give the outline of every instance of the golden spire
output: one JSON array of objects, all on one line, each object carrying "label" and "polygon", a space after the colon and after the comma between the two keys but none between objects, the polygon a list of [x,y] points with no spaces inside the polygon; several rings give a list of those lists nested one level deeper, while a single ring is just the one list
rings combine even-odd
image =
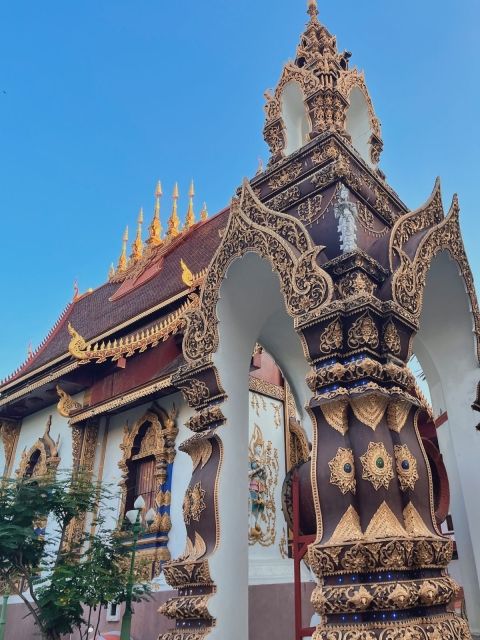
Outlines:
[{"label": "golden spire", "polygon": [[200,216],[201,216],[201,221],[205,221],[208,217],[208,212],[206,202],[204,202],[203,205]]},{"label": "golden spire", "polygon": [[310,16],[312,20],[313,19],[318,16],[319,12],[318,9],[317,0],[307,0],[307,12]]},{"label": "golden spire", "polygon": [[137,230],[137,234],[135,239],[132,245],[131,259],[135,262],[142,258],[143,252],[142,230],[143,218],[143,208],[140,208],[138,217]]},{"label": "golden spire", "polygon": [[190,229],[195,223],[195,219],[193,199],[195,194],[194,185],[194,181],[192,179],[189,191],[189,203],[185,222],[184,231]]},{"label": "golden spire", "polygon": [[173,239],[179,235],[180,231],[179,229],[180,225],[180,221],[178,215],[178,200],[179,196],[178,183],[175,183],[173,194],[173,200],[172,211],[168,223],[167,235],[167,239]]},{"label": "golden spire", "polygon": [[113,263],[111,263],[109,270],[108,276],[109,280],[113,278],[115,275],[116,271]]},{"label": "golden spire", "polygon": [[127,255],[128,231],[128,225],[124,232],[122,242],[122,251],[119,260],[117,268],[118,272],[122,272],[126,270],[127,266]]},{"label": "golden spire", "polygon": [[161,236],[162,230],[160,216],[160,200],[163,194],[162,187],[160,180],[159,180],[156,187],[155,194],[155,200],[154,216],[151,223],[149,227],[149,237],[146,241],[148,245],[156,246],[162,244]]}]

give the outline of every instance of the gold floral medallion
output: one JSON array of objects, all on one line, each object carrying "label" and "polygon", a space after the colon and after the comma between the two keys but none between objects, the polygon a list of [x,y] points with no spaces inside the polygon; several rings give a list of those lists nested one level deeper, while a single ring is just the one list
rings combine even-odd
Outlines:
[{"label": "gold floral medallion", "polygon": [[394,449],[396,461],[396,469],[402,491],[412,490],[413,492],[416,483],[419,478],[419,475],[417,469],[417,462],[407,445],[396,445]]},{"label": "gold floral medallion", "polygon": [[339,487],[339,488],[343,494],[351,492],[355,495],[356,489],[356,484],[353,452],[351,449],[339,448],[334,458],[328,463],[331,472],[330,483]]},{"label": "gold floral medallion", "polygon": [[366,453],[360,457],[363,468],[362,478],[371,482],[376,491],[381,487],[388,489],[390,483],[394,476],[393,467],[393,462],[392,458],[386,449],[384,443],[374,442],[370,442]]}]

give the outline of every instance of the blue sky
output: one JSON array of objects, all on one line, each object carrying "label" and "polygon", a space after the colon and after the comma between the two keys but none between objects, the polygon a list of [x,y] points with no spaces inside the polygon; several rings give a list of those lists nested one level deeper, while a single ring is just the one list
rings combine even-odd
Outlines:
[{"label": "blue sky", "polygon": [[[253,176],[259,157],[268,158],[262,137],[264,89],[275,86],[284,62],[293,55],[306,19],[304,0],[181,1],[151,0],[86,0],[82,2],[19,0],[0,3],[0,147],[1,317],[0,378],[8,374],[24,360],[29,342],[36,347],[71,298],[75,278],[82,292],[104,282],[110,263],[118,258],[122,232],[127,223],[133,229],[140,205],[150,219],[155,183],[160,178],[164,185],[163,218],[168,216],[173,182],[179,180],[182,212],[186,212],[188,181],[195,178],[197,212],[205,199],[212,214],[226,205],[244,176]],[[480,140],[477,48],[480,34],[480,6],[477,0],[405,0],[400,3],[320,0],[320,18],[337,37],[340,48],[353,51],[352,64],[364,69],[375,108],[383,124],[384,151],[382,166],[392,187],[412,209],[427,199],[437,175],[441,175],[446,208],[454,191],[459,192],[465,241],[477,282],[480,277],[478,242]]]}]

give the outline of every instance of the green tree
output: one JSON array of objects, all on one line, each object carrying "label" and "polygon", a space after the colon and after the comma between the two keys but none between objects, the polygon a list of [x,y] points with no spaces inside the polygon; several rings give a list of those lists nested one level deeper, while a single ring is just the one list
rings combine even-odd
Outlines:
[{"label": "green tree", "polygon": [[[11,593],[17,592],[23,600],[44,640],[60,640],[62,635],[77,632],[82,639],[88,637],[88,628],[93,624],[99,627],[101,611],[111,602],[121,603],[125,601],[128,577],[125,567],[129,549],[117,532],[106,529],[102,520],[98,519],[94,522],[93,533],[84,533],[71,538],[68,534],[75,519],[83,519],[89,513],[108,513],[109,491],[92,480],[91,475],[77,471],[73,473],[60,473],[56,479],[50,476],[35,479],[5,480],[0,486],[0,580]],[[138,601],[148,596],[149,587],[141,584],[134,589],[134,600]],[[46,532],[47,517],[51,524]]]}]

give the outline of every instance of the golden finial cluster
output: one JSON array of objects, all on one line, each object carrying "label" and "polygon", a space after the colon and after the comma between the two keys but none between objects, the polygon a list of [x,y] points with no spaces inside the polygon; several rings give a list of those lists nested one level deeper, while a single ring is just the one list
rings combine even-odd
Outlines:
[{"label": "golden finial cluster", "polygon": [[[180,195],[178,183],[175,183],[172,195],[172,209],[166,227],[166,233],[163,234],[161,218],[161,200],[163,195],[162,184],[158,181],[155,191],[155,200],[153,216],[148,229],[148,236],[144,243],[142,235],[144,218],[143,207],[139,212],[137,222],[137,232],[131,247],[131,252],[129,257],[127,248],[129,236],[127,227],[123,236],[121,252],[116,269],[112,263],[109,272],[109,281],[121,281],[130,271],[132,267],[145,261],[157,247],[166,247],[169,243],[182,234],[188,232],[196,223],[194,204],[195,190],[193,179],[190,184],[188,195],[188,205],[183,227],[178,212],[178,203]],[[200,222],[206,221],[208,214],[205,202],[200,213]]]}]

